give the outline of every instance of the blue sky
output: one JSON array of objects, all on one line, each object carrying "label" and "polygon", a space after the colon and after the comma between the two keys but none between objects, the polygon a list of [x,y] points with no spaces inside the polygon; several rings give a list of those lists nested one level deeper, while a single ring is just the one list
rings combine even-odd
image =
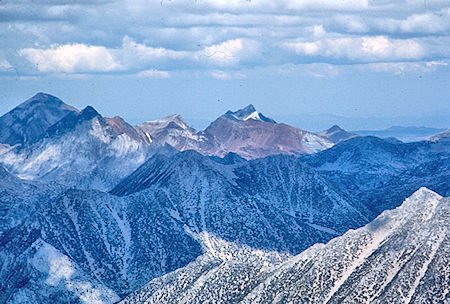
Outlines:
[{"label": "blue sky", "polygon": [[[301,119],[306,113],[324,121],[317,128],[340,121],[332,116],[316,116],[324,114],[354,118],[355,124],[348,122],[346,127],[355,128],[356,122],[373,122],[362,127],[382,127],[391,124],[447,127],[450,114],[449,64],[450,60],[450,1],[342,0],[282,0],[278,1],[236,0],[158,1],[144,0],[122,1],[87,0],[44,1],[2,0],[0,6],[0,113],[4,113],[38,91],[51,93],[80,108],[90,104],[107,116],[121,115],[132,124],[179,112],[198,128],[229,109],[236,109],[252,103],[266,115],[307,128],[315,127]],[[362,118],[379,117],[379,124]]]}]

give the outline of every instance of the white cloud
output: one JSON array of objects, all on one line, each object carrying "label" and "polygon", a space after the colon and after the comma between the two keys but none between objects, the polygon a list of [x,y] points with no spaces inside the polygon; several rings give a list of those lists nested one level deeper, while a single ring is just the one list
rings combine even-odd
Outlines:
[{"label": "white cloud", "polygon": [[444,33],[450,29],[450,8],[438,14],[429,13],[423,14],[415,14],[410,16],[405,20],[398,22],[398,26],[401,32],[408,33],[412,33],[416,32],[423,33]]},{"label": "white cloud", "polygon": [[156,66],[173,65],[177,61],[186,68],[200,64],[209,66],[235,66],[243,59],[251,59],[256,54],[257,46],[255,42],[245,39],[235,39],[208,46],[199,51],[181,51],[149,46],[137,42],[126,36],[120,48],[107,48],[103,46],[93,46],[81,44],[55,45],[47,49],[27,48],[20,50],[19,54],[35,65],[37,70],[41,72],[62,73],[71,73],[108,72],[134,70],[138,69],[142,71],[141,77],[168,77],[167,73],[153,69]]},{"label": "white cloud", "polygon": [[37,67],[35,68],[41,72],[65,72],[69,73],[78,72],[107,72],[119,70],[123,68],[114,58],[110,51],[104,47],[100,46],[90,46],[82,44],[67,44],[69,45],[54,46],[48,49],[44,49],[26,48],[19,51],[19,54],[24,57]]},{"label": "white cloud", "polygon": [[256,54],[258,47],[256,43],[252,41],[243,39],[233,39],[217,44],[206,47],[201,51],[196,54],[197,60],[201,61],[205,61],[214,65],[225,66],[229,66],[238,64],[242,59],[250,58]]},{"label": "white cloud", "polygon": [[219,70],[214,70],[211,72],[211,76],[214,78],[221,80],[227,80],[232,79],[232,77],[229,73]]},{"label": "white cloud", "polygon": [[0,57],[0,71],[7,71],[13,69],[13,66],[5,59],[1,59]]},{"label": "white cloud", "polygon": [[[254,1],[250,0],[205,0],[203,1],[198,1],[198,6],[213,8],[217,10],[232,11],[234,12],[239,11],[248,11],[248,9],[266,12],[268,11],[293,10],[299,11],[310,10],[356,10],[367,9],[369,8],[369,4],[367,0],[281,0],[277,1],[265,0]],[[186,1],[181,1],[178,3],[183,3],[186,7]]]},{"label": "white cloud", "polygon": [[110,72],[127,70],[139,68],[141,69],[150,64],[164,60],[183,59],[193,56],[189,52],[175,51],[159,47],[157,48],[138,43],[128,37],[124,37],[121,48],[107,48],[103,46],[93,46],[81,44],[55,45],[48,49],[28,48],[20,50],[19,54],[35,65],[37,70],[41,72],[68,73]]},{"label": "white cloud", "polygon": [[123,40],[122,47],[118,52],[122,54],[120,55],[126,59],[124,60],[134,60],[149,61],[165,59],[182,59],[187,57],[190,55],[189,52],[179,51],[172,50],[161,47],[153,47],[138,43],[126,35]]},{"label": "white cloud", "polygon": [[385,36],[364,36],[362,37],[349,37],[317,40],[310,42],[286,42],[282,45],[288,49],[293,50],[296,54],[306,56],[320,56],[334,58],[344,58],[352,60],[370,61],[389,60],[402,60],[411,59],[409,60],[420,59],[426,55],[426,48],[414,39],[391,39]]},{"label": "white cloud", "polygon": [[335,22],[342,28],[347,32],[356,33],[365,33],[369,31],[369,27],[366,20],[362,17],[357,15],[358,16],[346,14],[344,15],[338,15],[333,18],[334,23]]},{"label": "white cloud", "polygon": [[[187,71],[198,70],[209,75],[215,74],[219,70],[230,75],[234,71],[250,68],[290,64],[331,63],[342,65],[377,62],[434,61],[449,58],[448,43],[450,36],[450,4],[444,0],[425,1],[419,0],[257,0],[174,0],[154,1],[132,0],[120,2],[100,0],[68,1],[28,1],[22,0],[6,5],[1,14],[6,22],[0,22],[3,43],[0,47],[0,55],[8,58],[10,66],[21,67],[21,73],[35,74],[36,70],[43,73],[73,73],[77,74],[104,73],[136,74],[146,71]],[[5,63],[0,62],[0,70],[9,69]],[[21,56],[15,55],[18,49]],[[29,60],[33,65],[25,64]]]},{"label": "white cloud", "polygon": [[444,61],[429,61],[427,62],[391,62],[371,63],[367,65],[367,69],[368,68],[373,71],[383,73],[392,73],[397,75],[401,75],[407,73],[415,73],[419,72],[422,73],[434,71],[439,67],[448,66],[448,63]]},{"label": "white cloud", "polygon": [[446,8],[438,11],[419,14],[412,14],[402,18],[366,18],[366,25],[374,30],[381,31],[388,33],[411,34],[421,35],[426,34],[447,34],[450,29],[450,8]]},{"label": "white cloud", "polygon": [[169,78],[170,76],[170,72],[166,71],[157,70],[151,69],[153,70],[147,70],[141,71],[136,74],[137,77],[144,78]]},{"label": "white cloud", "polygon": [[288,9],[305,10],[363,10],[369,8],[368,0],[286,0],[282,1]]}]

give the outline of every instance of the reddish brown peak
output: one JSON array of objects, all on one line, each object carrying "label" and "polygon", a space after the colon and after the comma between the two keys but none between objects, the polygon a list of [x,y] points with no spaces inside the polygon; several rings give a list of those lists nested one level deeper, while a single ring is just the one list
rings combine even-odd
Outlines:
[{"label": "reddish brown peak", "polygon": [[112,118],[105,118],[105,122],[106,121],[108,125],[110,125],[117,134],[126,134],[130,137],[136,140],[148,143],[150,142],[148,138],[146,136],[142,136],[134,127],[129,124],[122,118],[118,116],[116,116]]}]

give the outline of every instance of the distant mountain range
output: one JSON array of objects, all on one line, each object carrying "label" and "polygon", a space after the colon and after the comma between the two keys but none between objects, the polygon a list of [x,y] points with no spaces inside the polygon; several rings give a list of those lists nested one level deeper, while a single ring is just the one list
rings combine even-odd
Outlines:
[{"label": "distant mountain range", "polygon": [[258,112],[250,105],[236,112],[229,111],[210,124],[205,130],[198,132],[187,125],[179,115],[174,115],[155,121],[151,121],[135,126],[161,145],[169,144],[181,151],[192,149],[206,155],[214,155],[222,157],[231,152],[236,153],[247,159],[252,159],[277,154],[286,154],[297,155],[316,152],[330,147],[334,144],[326,138],[313,133],[292,127],[284,124],[280,124]]},{"label": "distant mountain range", "polygon": [[298,300],[315,303],[358,303],[415,302],[445,303],[449,296],[444,290],[448,284],[448,200],[440,196],[450,196],[450,145],[447,132],[442,132],[425,141],[406,143],[398,140],[356,135],[336,126],[317,134],[279,123],[258,112],[252,105],[237,111],[227,111],[202,132],[189,127],[178,114],[132,127],[120,117],[105,118],[89,105],[81,111],[66,105],[55,97],[40,93],[0,118],[3,141],[0,145],[0,303],[143,303],[215,302],[238,303],[294,302]]},{"label": "distant mountain range", "polygon": [[295,114],[276,116],[276,121],[282,121],[293,126],[314,131],[314,132],[327,129],[331,125],[338,125],[347,130],[384,130],[394,126],[426,126],[438,129],[448,127],[448,114],[446,113],[430,115],[412,116],[404,116],[400,115],[393,117],[358,117],[357,113],[353,113],[356,117],[347,117],[329,114],[311,114],[303,113]]},{"label": "distant mountain range", "polygon": [[231,151],[245,158],[250,159],[276,154],[300,155],[306,153],[313,153],[330,147],[334,144],[324,137],[283,124],[279,124],[259,113],[251,105],[235,112],[229,111],[215,121],[206,130],[198,132],[187,125],[179,115],[173,115],[157,121],[150,121],[134,127],[126,123],[121,117],[107,118],[103,117],[93,108],[89,106],[80,111],[63,103],[59,98],[43,93],[39,93],[0,118],[0,127],[2,131],[0,139],[0,163],[9,171],[22,178],[45,181],[56,181],[65,185],[102,190],[108,190],[121,179],[129,174],[162,146],[169,145],[180,151],[195,150],[206,155],[224,156]]},{"label": "distant mountain range", "polygon": [[387,129],[379,130],[364,130],[350,131],[353,133],[363,136],[375,136],[379,137],[384,138],[394,137],[402,141],[407,142],[411,142],[416,141],[425,140],[429,137],[438,133],[445,131],[445,129],[434,128],[420,127],[413,127],[415,126],[407,127],[394,126]]},{"label": "distant mountain range", "polygon": [[359,136],[356,134],[347,132],[338,126],[336,125],[335,125],[330,128],[319,133],[318,134],[329,139],[330,140],[334,143],[336,143],[347,140],[354,137]]}]

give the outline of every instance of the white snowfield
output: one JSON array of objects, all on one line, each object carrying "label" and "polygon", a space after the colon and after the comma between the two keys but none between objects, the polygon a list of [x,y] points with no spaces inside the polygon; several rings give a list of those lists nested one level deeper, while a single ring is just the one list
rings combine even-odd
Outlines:
[{"label": "white snowfield", "polygon": [[154,303],[448,303],[450,296],[450,199],[444,198],[425,188],[421,188],[396,209],[385,211],[369,224],[361,228],[349,231],[325,244],[317,244],[296,256],[290,257],[271,252],[264,252],[243,247],[212,238],[214,246],[210,248],[211,236],[201,235],[206,253],[185,267],[153,280],[146,285],[123,300],[121,304]]}]

